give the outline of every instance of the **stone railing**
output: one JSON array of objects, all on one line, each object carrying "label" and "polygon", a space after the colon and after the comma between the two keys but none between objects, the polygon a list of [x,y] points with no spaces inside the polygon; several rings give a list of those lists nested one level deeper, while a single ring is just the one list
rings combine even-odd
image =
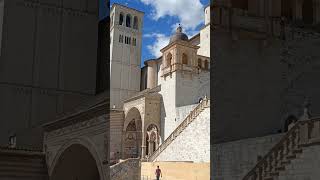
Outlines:
[{"label": "stone railing", "polygon": [[259,180],[266,179],[274,177],[279,176],[279,172],[285,170],[285,166],[290,163],[290,160],[295,159],[298,154],[302,153],[302,147],[312,145],[316,143],[320,143],[320,118],[316,118],[314,119],[306,120],[297,122],[281,139],[256,165],[251,171],[244,176],[243,180]]},{"label": "stone railing", "polygon": [[110,178],[113,180],[140,180],[140,159],[138,158],[130,158],[111,166],[110,167]]},{"label": "stone railing", "polygon": [[210,99],[206,99],[206,98],[200,102],[190,113],[182,122],[168,137],[159,147],[157,150],[153,152],[153,153],[147,160],[150,162],[154,161],[158,155],[166,149],[186,127],[202,112],[205,108],[210,107]]}]

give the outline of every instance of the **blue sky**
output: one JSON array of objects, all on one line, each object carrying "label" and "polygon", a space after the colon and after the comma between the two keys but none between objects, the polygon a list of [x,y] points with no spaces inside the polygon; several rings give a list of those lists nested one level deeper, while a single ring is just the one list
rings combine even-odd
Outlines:
[{"label": "blue sky", "polygon": [[209,4],[209,0],[110,0],[110,6],[114,3],[118,3],[145,12],[144,19],[143,29],[142,46],[142,55],[141,60],[142,62],[149,59],[159,57],[160,53],[160,49],[164,47],[168,42],[171,35],[175,30],[179,23],[181,24],[185,33],[190,37],[198,33],[200,28],[203,26],[204,17],[204,8]]}]

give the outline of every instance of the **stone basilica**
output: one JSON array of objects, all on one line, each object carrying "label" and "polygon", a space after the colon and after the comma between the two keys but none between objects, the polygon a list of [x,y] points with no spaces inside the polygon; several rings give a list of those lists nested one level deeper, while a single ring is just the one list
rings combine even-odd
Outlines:
[{"label": "stone basilica", "polygon": [[[17,84],[23,96],[9,95],[14,98],[11,104],[20,104],[22,99],[31,99],[30,106],[21,106],[21,111],[29,112],[29,107],[34,111],[19,123],[23,128],[18,128],[8,122],[10,126],[3,126],[3,143],[9,138],[9,145],[0,145],[0,179],[14,180],[18,179],[87,180],[99,179],[103,180],[148,179],[154,178],[154,169],[160,165],[167,179],[183,179],[186,175],[191,179],[209,179],[210,161],[210,38],[210,6],[204,9],[204,25],[195,37],[187,37],[180,25],[172,35],[168,44],[161,49],[162,56],[155,59],[146,60],[141,69],[141,53],[143,18],[143,12],[118,4],[113,4],[110,11],[110,21],[103,21],[97,26],[91,26],[96,20],[97,9],[92,1],[83,0],[79,1],[67,0],[60,2],[39,2],[14,0],[14,1],[0,1],[4,22],[15,17],[8,12],[15,12],[31,22],[33,15],[37,17],[34,26],[28,26],[26,34],[34,34],[34,39],[25,37],[23,44],[36,54],[24,57],[30,65],[32,74],[56,80],[58,84],[50,84],[44,79],[31,78],[30,91],[25,91],[23,82]],[[3,39],[1,56],[2,64],[12,68],[9,59],[20,59],[22,55],[11,53],[12,38]],[[105,63],[103,45],[107,36],[104,28],[110,22],[110,62]],[[10,36],[9,29],[15,30],[15,23],[3,24],[4,37]],[[95,43],[97,36],[104,41],[92,46],[86,51],[87,43]],[[110,93],[107,89],[105,80],[106,74],[110,74]],[[46,21],[55,22],[51,29],[42,25]],[[70,66],[73,59],[79,61],[79,68]],[[84,35],[89,32],[99,32],[94,38]],[[5,79],[9,82],[29,77],[29,76]],[[58,44],[56,52],[50,47],[54,43]],[[98,57],[94,64],[89,57]],[[90,69],[87,74],[80,73],[84,69]],[[79,29],[76,34],[70,32],[75,28]],[[47,58],[51,58],[47,64],[42,62]],[[57,38],[53,38],[54,32],[58,32]],[[41,43],[47,39],[53,43]],[[110,69],[101,68],[108,64]],[[54,26],[58,31],[51,31]],[[7,74],[11,71],[0,71]],[[45,67],[47,71],[39,71]],[[12,119],[20,115],[14,114]],[[5,98],[8,104],[10,98]],[[33,119],[39,119],[36,123]]]}]

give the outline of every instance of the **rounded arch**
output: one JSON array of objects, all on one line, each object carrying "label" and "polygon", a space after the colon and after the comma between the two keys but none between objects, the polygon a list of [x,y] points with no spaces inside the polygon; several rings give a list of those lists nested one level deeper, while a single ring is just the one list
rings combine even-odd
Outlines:
[{"label": "rounded arch", "polygon": [[187,65],[188,63],[188,57],[186,53],[183,53],[182,56],[182,64],[183,64]]},{"label": "rounded arch", "polygon": [[123,25],[124,17],[123,13],[121,12],[120,11],[119,18],[119,25]]},{"label": "rounded arch", "polygon": [[[61,169],[65,169],[65,166],[69,167],[70,163],[69,159],[70,160],[77,160],[81,161],[86,160],[86,167],[82,168],[81,163],[77,163],[73,161],[70,168],[75,170],[74,164],[80,164],[77,168],[83,170],[88,170],[86,171],[81,171],[82,174],[78,174],[79,176],[86,177],[98,177],[102,180],[106,180],[103,169],[103,165],[101,157],[97,151],[93,142],[88,138],[81,138],[73,139],[66,143],[59,149],[52,162],[49,170],[49,174],[52,180],[59,180],[70,179],[71,176],[75,176],[74,172],[68,172],[65,177],[61,177],[61,172],[60,174]],[[89,165],[92,169],[88,169]],[[79,177],[78,180],[82,180]],[[83,158],[85,159],[78,159]]]},{"label": "rounded arch", "polygon": [[131,107],[125,116],[125,120],[123,128],[122,154],[122,158],[126,159],[129,158],[136,158],[140,156],[141,155],[142,135],[142,121],[141,114],[138,108],[134,107]]},{"label": "rounded arch", "polygon": [[127,127],[132,120],[132,118],[135,119],[137,118],[141,120],[142,122],[143,118],[142,120],[142,114],[141,110],[138,109],[140,108],[135,107],[131,107],[126,113],[125,111],[125,116],[124,120],[125,118],[123,129],[123,131],[126,131]]},{"label": "rounded arch", "polygon": [[126,16],[126,27],[131,27],[131,16],[132,15],[128,14]]},{"label": "rounded arch", "polygon": [[133,27],[134,29],[138,29],[138,17],[136,16],[134,16]]},{"label": "rounded arch", "polygon": [[170,67],[172,62],[172,54],[169,52],[166,56],[166,67]]}]

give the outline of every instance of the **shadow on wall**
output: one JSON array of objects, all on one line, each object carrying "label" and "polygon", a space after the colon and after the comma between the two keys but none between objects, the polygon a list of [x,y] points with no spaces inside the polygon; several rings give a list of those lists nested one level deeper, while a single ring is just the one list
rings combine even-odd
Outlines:
[{"label": "shadow on wall", "polygon": [[165,127],[166,121],[165,123],[166,114],[166,110],[164,106],[163,99],[161,96],[160,103],[160,114],[161,112],[160,117],[161,117],[160,122],[160,143],[162,143],[165,139],[164,140],[165,131]]}]

